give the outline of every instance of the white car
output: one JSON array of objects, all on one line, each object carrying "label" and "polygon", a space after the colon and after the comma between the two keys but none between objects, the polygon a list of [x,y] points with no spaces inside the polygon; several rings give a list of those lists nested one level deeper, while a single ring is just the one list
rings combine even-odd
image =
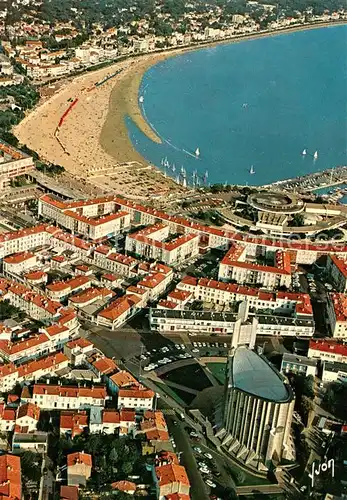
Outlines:
[{"label": "white car", "polygon": [[193,342],[192,344],[195,348],[196,346],[197,348],[198,344],[197,342]]},{"label": "white car", "polygon": [[216,488],[216,484],[212,481],[208,479],[206,480],[206,484],[212,488]]},{"label": "white car", "polygon": [[204,456],[209,459],[212,460],[213,458],[213,456],[209,453],[204,453]]},{"label": "white car", "polygon": [[199,447],[195,447],[193,448],[194,450],[195,451],[201,454],[202,452],[201,448]]},{"label": "white car", "polygon": [[209,469],[203,468],[201,467],[199,468],[200,472],[201,472],[205,474],[209,474],[210,473]]},{"label": "white car", "polygon": [[180,345],[181,349],[185,350],[186,348],[185,344],[182,344]]},{"label": "white car", "polygon": [[192,349],[193,354],[194,353],[198,353],[199,351],[199,349],[195,348],[196,349]]},{"label": "white car", "polygon": [[145,372],[146,371],[151,371],[153,369],[153,365],[149,365],[143,368]]}]

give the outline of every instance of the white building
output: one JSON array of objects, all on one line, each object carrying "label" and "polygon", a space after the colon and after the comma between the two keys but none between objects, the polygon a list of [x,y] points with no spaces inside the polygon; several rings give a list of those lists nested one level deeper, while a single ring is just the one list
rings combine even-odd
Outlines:
[{"label": "white building", "polygon": [[327,312],[332,334],[334,338],[347,338],[347,298],[346,294],[340,293],[331,293],[328,299],[327,308]]},{"label": "white building", "polygon": [[169,240],[170,232],[170,227],[162,223],[159,223],[136,232],[127,235],[126,240],[125,249],[147,259],[153,259],[161,261],[168,265],[179,264],[187,259],[198,255],[199,251],[199,237],[193,233],[189,234],[179,235],[176,238]]},{"label": "white building", "polygon": [[315,377],[317,369],[317,360],[311,359],[306,357],[288,353],[284,353],[282,359],[281,368],[281,372],[285,374],[292,373],[297,374],[301,374],[305,376],[311,376]]},{"label": "white building", "polygon": [[27,271],[32,268],[36,266],[37,262],[37,256],[30,252],[21,252],[10,255],[6,256],[3,260],[3,271],[4,275],[8,275],[10,276],[15,275],[19,275],[22,273]]},{"label": "white building", "polygon": [[22,396],[22,400],[26,400],[35,404],[41,408],[46,410],[61,409],[86,409],[95,406],[100,406],[104,407],[108,398],[105,386],[95,386],[91,388],[83,387],[69,386],[46,384],[35,384],[32,389],[32,396],[27,398]]},{"label": "white building", "polygon": [[24,175],[35,168],[33,158],[29,156],[21,151],[6,143],[0,140],[0,187],[2,190],[10,186],[12,180],[19,176]]},{"label": "white building", "polygon": [[337,382],[341,382],[346,383],[347,381],[347,363],[337,363],[333,362],[325,361],[323,365],[322,380],[325,383]]},{"label": "white building", "polygon": [[[23,384],[26,381],[34,381],[46,375],[53,375],[58,371],[68,367],[68,358],[63,353],[59,352],[54,354],[16,366],[11,362],[0,367],[0,392],[10,392],[17,383]],[[23,358],[27,356],[24,352]],[[36,355],[39,355],[39,349]]]},{"label": "white building", "polygon": [[238,284],[260,284],[265,288],[272,290],[284,286],[290,287],[291,283],[291,263],[289,253],[278,250],[273,255],[274,261],[273,265],[269,266],[257,263],[254,255],[251,256],[252,260],[248,254],[248,246],[233,245],[224,257],[220,263],[218,276],[221,281],[235,280]]},{"label": "white building", "polygon": [[334,288],[339,292],[343,293],[347,293],[347,262],[345,258],[341,258],[333,254],[330,254],[327,259],[326,271],[333,281],[335,286]]},{"label": "white building", "polygon": [[[198,300],[216,305],[227,306],[233,305],[237,302],[241,302],[246,300],[250,309],[268,309],[276,313],[289,313],[296,317],[305,318],[313,318],[313,312],[309,294],[284,292],[267,292],[254,288],[228,283],[207,278],[198,279],[187,275],[177,286],[175,290],[180,290],[191,293],[194,300]],[[168,299],[173,300],[170,293]]]},{"label": "white building", "polygon": [[309,344],[308,357],[311,358],[316,358],[322,361],[326,361],[342,363],[347,363],[347,345],[337,341],[333,340],[318,340],[312,339]]},{"label": "white building", "polygon": [[118,398],[117,407],[120,409],[150,410],[154,409],[155,399],[155,394],[152,390],[145,388],[137,388],[139,387],[131,389],[120,389],[118,392]]}]

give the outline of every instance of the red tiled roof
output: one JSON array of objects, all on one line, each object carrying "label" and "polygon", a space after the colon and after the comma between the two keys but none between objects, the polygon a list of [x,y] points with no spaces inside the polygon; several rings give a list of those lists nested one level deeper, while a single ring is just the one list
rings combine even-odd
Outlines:
[{"label": "red tiled roof", "polygon": [[0,403],[0,420],[14,422],[16,418],[16,410],[10,407],[6,407],[4,403]]},{"label": "red tiled roof", "polygon": [[139,386],[139,382],[128,372],[124,370],[121,370],[116,373],[110,377],[110,380],[114,383],[120,388],[128,386]]},{"label": "red tiled roof", "polygon": [[60,500],[78,500],[78,487],[76,486],[70,486],[62,485],[64,486],[60,486]]},{"label": "red tiled roof", "polygon": [[24,417],[29,417],[37,421],[39,420],[40,416],[40,408],[34,404],[33,404],[29,402],[20,406],[17,411],[17,419]]},{"label": "red tiled roof", "polygon": [[72,453],[67,455],[67,463],[68,467],[71,467],[78,463],[82,463],[88,466],[92,467],[92,457],[91,455],[86,453],[76,452],[77,453]]},{"label": "red tiled roof", "polygon": [[58,353],[46,356],[42,358],[25,363],[17,367],[18,372],[18,376],[21,378],[30,375],[34,374],[36,372],[43,370],[48,370],[58,368],[60,364],[68,361],[68,359],[63,353],[59,352]]},{"label": "red tiled roof", "polygon": [[46,273],[42,271],[34,271],[26,274],[25,273],[25,278],[28,280],[34,281],[44,279],[42,278],[47,277],[47,273]]},{"label": "red tiled roof", "polygon": [[72,386],[67,386],[47,384],[35,384],[33,387],[33,395],[54,395],[60,397],[70,397],[68,398],[76,397],[74,398],[84,397],[98,399],[105,399],[107,395],[105,386],[103,386],[88,388]]},{"label": "red tiled roof", "polygon": [[87,339],[83,338],[84,337],[80,337],[78,338],[70,341],[65,345],[69,348],[72,349],[76,347],[84,348],[89,346],[93,346],[94,344]]},{"label": "red tiled roof", "polygon": [[347,253],[347,246],[345,243],[328,245],[325,241],[313,243],[308,243],[304,241],[293,241],[279,240],[248,235],[239,232],[235,230],[230,231],[209,226],[205,226],[195,221],[187,219],[183,217],[170,215],[166,213],[151,207],[141,205],[126,199],[111,196],[106,198],[100,199],[89,200],[85,202],[57,202],[48,195],[46,195],[40,199],[50,204],[65,209],[72,207],[80,207],[89,205],[96,205],[102,203],[113,202],[118,206],[125,210],[149,214],[154,218],[180,226],[188,230],[198,232],[202,235],[210,236],[211,235],[218,237],[223,242],[233,241],[263,245],[274,248],[290,248],[294,250],[306,250],[316,252],[333,253]]},{"label": "red tiled roof", "polygon": [[118,397],[121,398],[129,398],[146,399],[150,399],[154,398],[155,394],[152,390],[148,389],[120,389],[118,393]]},{"label": "red tiled roof", "polygon": [[14,500],[21,500],[22,496],[21,479],[21,469],[20,458],[21,457],[7,454],[0,456],[0,498]]},{"label": "red tiled roof", "polygon": [[119,424],[120,422],[120,415],[118,411],[116,410],[103,410],[103,412],[102,419],[104,424],[112,423],[113,424]]},{"label": "red tiled roof", "polygon": [[110,297],[114,296],[114,292],[106,288],[90,287],[70,297],[69,301],[75,304],[82,304],[94,299],[95,300],[101,299],[110,296]]},{"label": "red tiled roof", "polygon": [[330,254],[330,258],[331,260],[338,269],[342,275],[346,278],[347,278],[347,263],[346,259],[343,259],[333,254]]},{"label": "red tiled roof", "polygon": [[120,297],[107,306],[107,307],[97,314],[100,316],[113,321],[120,317],[127,311],[133,307],[139,302],[140,302],[140,298],[135,295],[124,295],[126,296]]},{"label": "red tiled roof", "polygon": [[191,486],[185,469],[183,466],[175,464],[168,464],[166,465],[159,466],[155,468],[156,475],[158,479],[159,485],[160,487],[168,485],[174,483],[180,483],[186,486]]},{"label": "red tiled roof", "polygon": [[192,293],[187,291],[180,290],[176,290],[177,289],[174,290],[168,294],[167,298],[170,299],[172,299],[180,301],[184,301],[188,299],[192,296]]},{"label": "red tiled roof", "polygon": [[135,492],[137,488],[135,483],[125,480],[121,480],[123,481],[118,481],[111,484],[111,488],[115,490],[115,489],[120,491],[127,492],[132,491],[130,492]]},{"label": "red tiled roof", "polygon": [[335,314],[337,322],[347,322],[347,298],[346,294],[340,293],[332,293],[330,295]]},{"label": "red tiled roof", "polygon": [[77,276],[75,277],[70,279],[64,282],[65,281],[57,281],[52,283],[46,287],[49,291],[56,292],[66,290],[68,289],[73,290],[78,288],[91,282],[90,280],[91,279],[86,276]]},{"label": "red tiled roof", "polygon": [[120,421],[121,422],[135,422],[135,420],[136,414],[134,410],[131,410],[123,409],[119,411]]},{"label": "red tiled roof", "polygon": [[67,430],[71,431],[73,437],[82,433],[84,428],[88,427],[88,416],[86,411],[62,411],[60,415],[60,430]]},{"label": "red tiled roof", "polygon": [[4,258],[4,262],[7,264],[17,264],[36,257],[33,253],[29,252],[18,252],[20,253],[15,253]]},{"label": "red tiled roof", "polygon": [[322,352],[333,353],[338,355],[345,356],[347,357],[347,344],[340,343],[336,341],[332,340],[310,340],[309,347],[309,349],[316,350]]},{"label": "red tiled roof", "polygon": [[16,354],[29,349],[49,342],[49,338],[46,334],[42,333],[43,334],[38,334],[34,336],[27,339],[24,339],[14,343],[4,340],[0,340],[0,351],[4,352],[8,355]]},{"label": "red tiled roof", "polygon": [[105,357],[100,357],[100,358],[96,360],[93,364],[94,368],[99,371],[99,373],[106,375],[107,375],[114,372],[114,371],[118,369],[117,365],[116,364],[112,359]]}]

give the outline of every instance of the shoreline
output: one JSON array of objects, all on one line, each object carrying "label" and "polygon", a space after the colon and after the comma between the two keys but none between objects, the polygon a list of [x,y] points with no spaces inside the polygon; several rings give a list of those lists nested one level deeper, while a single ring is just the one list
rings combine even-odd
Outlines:
[{"label": "shoreline", "polygon": [[[331,22],[301,25],[274,31],[257,33],[145,54],[137,56],[132,56],[103,68],[88,72],[63,81],[58,91],[27,115],[14,129],[15,134],[21,142],[37,152],[45,160],[63,165],[71,174],[85,178],[89,177],[90,181],[106,190],[116,191],[137,198],[144,198],[156,195],[184,192],[185,188],[176,184],[173,179],[166,177],[158,168],[151,166],[134,147],[130,139],[124,117],[130,117],[144,134],[154,142],[161,143],[160,139],[143,116],[139,102],[139,90],[143,76],[149,68],[166,59],[189,52],[220,45],[230,44],[321,28],[346,24],[346,21]],[[64,153],[54,134],[60,118],[67,108],[71,98],[78,98],[78,102],[59,131],[59,139],[69,153]],[[85,91],[116,70],[121,70],[116,76],[90,92]],[[40,121],[40,130],[36,127]]]}]

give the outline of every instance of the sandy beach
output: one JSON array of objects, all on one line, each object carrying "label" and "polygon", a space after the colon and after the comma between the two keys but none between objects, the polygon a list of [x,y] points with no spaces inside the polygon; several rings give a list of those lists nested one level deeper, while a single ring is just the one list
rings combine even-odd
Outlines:
[{"label": "sandy beach", "polygon": [[[124,118],[129,115],[144,133],[155,142],[161,141],[142,116],[138,102],[138,92],[143,74],[151,66],[162,60],[190,50],[196,50],[203,47],[193,46],[131,58],[99,70],[65,81],[53,96],[45,100],[24,119],[13,131],[21,142],[37,152],[42,159],[64,166],[68,172],[79,177],[85,178],[103,190],[117,192],[133,198],[147,198],[152,196],[183,193],[184,189],[172,180],[166,177],[157,169],[149,165],[134,148],[129,138]],[[310,26],[303,26],[270,33],[257,34],[211,43],[205,46],[221,43],[237,43],[244,40],[307,29],[320,28],[324,24]],[[55,131],[61,117],[75,98],[79,100],[67,117],[59,131],[60,145],[55,136]],[[100,86],[94,88],[94,84],[119,70],[121,72]],[[61,143],[68,153],[64,152]]]},{"label": "sandy beach", "polygon": [[[13,131],[21,142],[37,152],[43,160],[62,165],[69,172],[79,177],[87,178],[92,183],[106,191],[113,191],[136,198],[145,198],[151,196],[184,191],[173,180],[166,178],[155,167],[151,167],[136,151],[129,140],[124,118],[128,114],[153,141],[159,140],[143,118],[138,106],[138,89],[143,74],[148,67],[169,56],[165,53],[147,55],[134,59],[128,59],[103,69],[77,77],[71,81],[66,81],[55,94],[32,111]],[[78,101],[59,130],[59,140],[69,153],[65,152],[55,136],[56,129],[60,119],[71,103],[77,97]],[[99,87],[90,90],[95,84],[118,70],[123,71]]]}]

